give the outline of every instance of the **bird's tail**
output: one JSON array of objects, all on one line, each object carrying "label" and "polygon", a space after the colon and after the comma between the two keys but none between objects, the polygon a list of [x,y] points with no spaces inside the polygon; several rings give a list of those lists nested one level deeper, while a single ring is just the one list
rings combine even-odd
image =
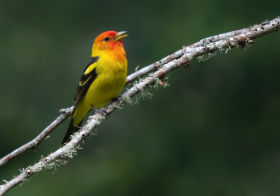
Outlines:
[{"label": "bird's tail", "polygon": [[71,120],[67,131],[62,141],[62,145],[63,144],[67,143],[70,139],[70,136],[77,131],[80,127],[84,118],[91,109],[92,108],[91,106],[86,104],[80,103],[74,110],[74,112],[72,116],[71,115]]},{"label": "bird's tail", "polygon": [[70,139],[71,136],[77,131],[78,131],[78,130],[82,123],[82,121],[76,126],[73,125],[73,119],[72,117],[69,125],[69,126],[65,135],[62,141],[62,145],[63,144],[67,143]]}]

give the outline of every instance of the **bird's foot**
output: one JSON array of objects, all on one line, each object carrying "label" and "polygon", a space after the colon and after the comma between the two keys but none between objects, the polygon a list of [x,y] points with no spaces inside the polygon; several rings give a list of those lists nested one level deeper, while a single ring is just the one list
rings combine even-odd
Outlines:
[{"label": "bird's foot", "polygon": [[114,97],[111,101],[111,103],[114,102],[118,101],[120,97],[121,96],[116,96],[118,97]]}]

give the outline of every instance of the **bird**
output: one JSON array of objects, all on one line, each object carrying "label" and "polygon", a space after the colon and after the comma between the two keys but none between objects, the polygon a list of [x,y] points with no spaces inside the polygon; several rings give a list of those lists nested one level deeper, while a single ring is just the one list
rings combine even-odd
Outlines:
[{"label": "bird", "polygon": [[127,63],[126,52],[122,40],[128,35],[126,31],[122,31],[118,32],[114,31],[106,31],[96,37],[92,46],[92,52],[90,61],[85,68],[78,84],[74,99],[74,110],[72,114],[68,129],[62,141],[62,144],[66,144],[74,133],[78,130],[81,125],[83,120],[89,111],[93,109],[98,109],[103,107],[109,103],[115,98],[116,98],[126,83],[127,69]]}]

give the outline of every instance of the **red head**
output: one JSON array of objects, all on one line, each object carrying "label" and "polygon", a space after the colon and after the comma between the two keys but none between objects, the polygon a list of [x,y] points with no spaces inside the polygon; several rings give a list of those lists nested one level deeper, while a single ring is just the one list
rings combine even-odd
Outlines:
[{"label": "red head", "polygon": [[112,31],[107,31],[100,34],[100,35],[95,38],[94,43],[92,47],[92,54],[93,56],[96,55],[101,52],[107,52],[111,51],[116,52],[124,52],[124,54],[125,54],[122,41],[123,38],[127,37],[127,33],[124,31],[120,32]]}]

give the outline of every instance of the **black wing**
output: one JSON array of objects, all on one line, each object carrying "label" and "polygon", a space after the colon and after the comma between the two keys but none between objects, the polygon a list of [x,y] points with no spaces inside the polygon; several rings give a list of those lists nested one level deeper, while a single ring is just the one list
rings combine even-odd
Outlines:
[{"label": "black wing", "polygon": [[98,61],[99,57],[92,57],[91,60],[85,68],[83,74],[80,79],[79,84],[77,88],[74,100],[75,102],[75,107],[77,107],[77,106],[84,97],[89,88],[91,84],[95,79],[97,77],[96,68],[96,67],[90,72],[86,74],[85,73],[85,72],[87,69]]}]

